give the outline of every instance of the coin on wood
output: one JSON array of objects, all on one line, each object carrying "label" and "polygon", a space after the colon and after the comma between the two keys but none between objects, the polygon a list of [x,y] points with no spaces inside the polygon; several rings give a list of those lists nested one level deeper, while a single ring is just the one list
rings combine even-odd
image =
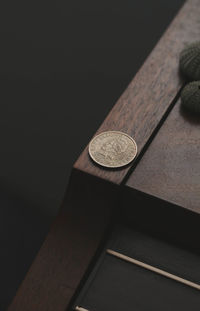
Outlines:
[{"label": "coin on wood", "polygon": [[107,131],[99,134],[94,137],[91,141],[89,145],[89,155],[95,162],[104,167],[112,168],[116,168],[124,166],[128,164],[133,161],[136,156],[137,152],[137,145],[134,139],[127,134],[119,131]]}]

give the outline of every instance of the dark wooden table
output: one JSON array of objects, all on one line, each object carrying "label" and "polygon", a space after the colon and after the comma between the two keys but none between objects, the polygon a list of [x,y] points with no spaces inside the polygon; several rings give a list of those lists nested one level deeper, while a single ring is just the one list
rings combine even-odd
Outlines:
[{"label": "dark wooden table", "polygon": [[[59,214],[37,256],[10,306],[8,311],[63,311],[72,305],[80,287],[88,276],[93,264],[99,256],[102,242],[107,235],[111,224],[115,221],[116,210],[122,212],[121,208],[122,204],[129,207],[123,211],[123,217],[134,223],[135,215],[144,226],[148,226],[148,219],[152,219],[149,230],[158,232],[162,235],[182,243],[183,237],[188,247],[195,247],[197,241],[200,207],[200,185],[199,181],[200,161],[200,137],[199,132],[200,122],[197,117],[187,115],[180,107],[180,91],[186,82],[180,74],[178,64],[179,53],[184,47],[186,43],[199,40],[200,26],[199,22],[200,10],[199,0],[188,0],[181,9],[141,68],[99,128],[97,133],[107,130],[119,130],[127,133],[136,139],[138,147],[137,159],[127,167],[116,170],[103,169],[93,163],[88,156],[88,145],[74,165],[65,198]],[[196,225],[188,234],[184,233],[187,225]],[[171,225],[165,223],[173,218]]]}]

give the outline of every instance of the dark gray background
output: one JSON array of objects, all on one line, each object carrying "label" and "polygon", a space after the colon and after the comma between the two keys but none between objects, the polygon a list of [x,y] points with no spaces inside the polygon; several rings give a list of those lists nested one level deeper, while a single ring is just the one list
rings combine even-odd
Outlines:
[{"label": "dark gray background", "polygon": [[1,1],[0,8],[0,138],[1,145],[0,162],[0,228],[1,232],[0,247],[0,310],[5,310],[28,269],[48,231],[49,226],[56,214],[67,184],[72,164],[113,105],[144,61],[183,2],[183,0],[107,0],[103,1],[85,0],[59,0],[52,2],[42,0],[22,1],[22,0]]}]

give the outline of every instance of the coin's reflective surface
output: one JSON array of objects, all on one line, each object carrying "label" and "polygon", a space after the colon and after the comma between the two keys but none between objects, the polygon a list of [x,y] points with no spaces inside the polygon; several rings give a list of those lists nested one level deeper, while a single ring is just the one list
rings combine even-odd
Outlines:
[{"label": "coin's reflective surface", "polygon": [[89,153],[92,159],[97,163],[105,167],[115,168],[127,165],[134,159],[137,153],[137,146],[135,141],[128,135],[122,132],[118,131],[106,131],[108,132],[103,132],[96,136],[92,139],[89,145]]}]

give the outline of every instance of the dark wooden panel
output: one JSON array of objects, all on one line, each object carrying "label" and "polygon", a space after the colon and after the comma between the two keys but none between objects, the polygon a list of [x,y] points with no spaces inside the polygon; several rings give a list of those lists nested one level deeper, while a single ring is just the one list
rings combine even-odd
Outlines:
[{"label": "dark wooden panel", "polygon": [[200,213],[200,117],[189,115],[181,109],[180,101],[178,101],[148,149],[136,168],[127,181],[127,185],[130,187],[157,197],[194,211]]},{"label": "dark wooden panel", "polygon": [[[36,258],[17,293],[17,294],[8,310],[13,311],[64,311],[68,307],[69,303],[94,256],[107,229],[110,220],[110,216],[112,208],[117,205],[116,191],[114,192],[113,185],[109,185],[99,182],[89,176],[83,176],[78,172],[74,172],[71,184],[72,189],[67,194],[67,201],[64,202],[65,208],[60,212]],[[106,195],[106,201],[103,199]]]},{"label": "dark wooden panel", "polygon": [[[183,7],[144,64],[121,97],[111,111],[97,132],[108,130],[120,130],[125,132],[134,137],[138,145],[138,155],[140,153],[175,97],[183,82],[179,76],[178,67],[178,60],[179,54],[186,42],[190,42],[195,40],[199,40],[199,24],[200,8],[198,0],[189,0]],[[75,167],[90,174],[106,179],[115,183],[120,184],[127,173],[130,166],[119,170],[106,170],[98,167],[91,161],[88,155],[88,148],[87,146],[75,164]]]}]

